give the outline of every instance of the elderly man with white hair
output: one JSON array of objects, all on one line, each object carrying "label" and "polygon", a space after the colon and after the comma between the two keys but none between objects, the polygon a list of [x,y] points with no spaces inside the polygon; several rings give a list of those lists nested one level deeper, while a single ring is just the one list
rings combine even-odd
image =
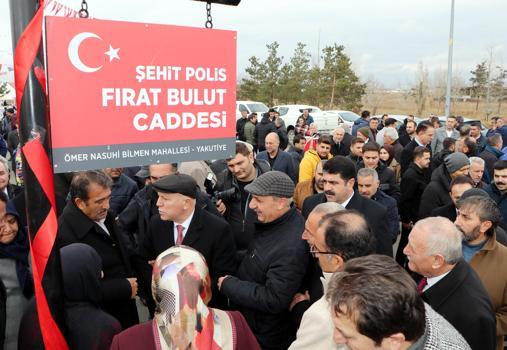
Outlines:
[{"label": "elderly man with white hair", "polygon": [[485,169],[485,162],[482,158],[478,157],[471,157],[469,158],[470,162],[470,165],[469,174],[473,181],[475,185],[475,188],[479,188],[483,189],[486,185],[482,179]]},{"label": "elderly man with white hair", "polygon": [[450,220],[442,217],[430,217],[417,222],[410,233],[404,252],[407,256],[409,269],[421,275],[422,278],[418,285],[418,290],[424,300],[458,330],[468,342],[472,349],[495,349],[496,337],[496,328],[495,313],[487,292],[477,274],[462,258],[462,234]]},{"label": "elderly man with white hair", "polygon": [[350,145],[352,137],[342,126],[336,128],[333,132],[332,136],[333,142],[331,149],[331,155],[335,156],[339,155],[346,156],[350,153]]},{"label": "elderly man with white hair", "polygon": [[387,117],[383,122],[384,127],[377,133],[375,140],[379,145],[383,146],[385,141],[384,139],[385,131],[389,129],[397,130],[396,129],[396,123],[397,123],[396,119]]},{"label": "elderly man with white hair", "polygon": [[399,164],[401,160],[401,154],[403,150],[403,147],[399,141],[399,135],[396,129],[394,128],[384,128],[384,134],[383,138],[384,142],[384,146],[387,150],[390,146],[392,148],[392,152],[391,152],[394,156],[394,158]]}]

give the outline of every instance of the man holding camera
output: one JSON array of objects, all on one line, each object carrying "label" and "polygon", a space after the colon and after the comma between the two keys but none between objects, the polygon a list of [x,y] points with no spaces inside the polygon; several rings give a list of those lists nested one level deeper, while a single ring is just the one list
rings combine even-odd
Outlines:
[{"label": "man holding camera", "polygon": [[249,193],[245,191],[245,186],[249,184],[260,175],[271,170],[267,162],[260,160],[255,160],[251,149],[249,145],[243,142],[237,141],[236,144],[235,156],[227,160],[227,169],[217,175],[217,183],[215,189],[218,193],[216,205],[218,210],[230,224],[235,241],[238,254],[238,259],[241,260],[253,237],[254,231],[254,222],[256,218],[256,214],[248,205],[251,199]]}]

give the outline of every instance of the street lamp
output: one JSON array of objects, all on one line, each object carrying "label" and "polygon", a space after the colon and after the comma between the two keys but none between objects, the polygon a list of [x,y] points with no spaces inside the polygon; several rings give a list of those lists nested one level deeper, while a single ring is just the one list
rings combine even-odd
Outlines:
[{"label": "street lamp", "polygon": [[450,114],[451,106],[451,99],[452,77],[452,67],[453,45],[453,40],[454,18],[454,10],[455,0],[451,0],[451,9],[450,30],[449,39],[448,46],[449,44],[448,58],[447,81],[446,96],[445,111],[445,115],[447,118]]}]

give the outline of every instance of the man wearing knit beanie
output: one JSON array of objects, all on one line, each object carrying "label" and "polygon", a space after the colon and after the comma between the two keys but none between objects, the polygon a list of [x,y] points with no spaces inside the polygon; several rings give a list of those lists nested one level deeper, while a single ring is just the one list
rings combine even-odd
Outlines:
[{"label": "man wearing knit beanie", "polygon": [[357,130],[357,137],[361,138],[362,139],[367,143],[370,137],[370,133],[371,131],[369,127],[363,127]]},{"label": "man wearing knit beanie", "polygon": [[466,176],[469,174],[470,162],[468,158],[465,154],[458,152],[454,152],[456,153],[452,153],[445,158],[444,161],[445,166],[451,177],[453,179],[459,176]]},{"label": "man wearing knit beanie", "polygon": [[468,176],[469,172],[470,164],[469,160],[465,154],[458,152],[456,152],[449,155],[444,159],[444,163],[434,170],[432,174],[431,181],[426,188],[422,195],[419,210],[419,215],[420,219],[430,216],[433,209],[453,203],[449,194],[450,190],[450,184],[452,180],[460,176]]}]

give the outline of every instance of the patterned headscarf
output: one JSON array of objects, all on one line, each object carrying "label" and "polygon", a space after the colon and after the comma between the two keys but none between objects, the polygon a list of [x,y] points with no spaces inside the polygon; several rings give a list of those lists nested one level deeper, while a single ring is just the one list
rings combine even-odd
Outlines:
[{"label": "patterned headscarf", "polygon": [[176,246],[170,248],[159,255],[153,267],[152,286],[152,293],[157,306],[153,323],[155,342],[158,350],[178,349],[182,350],[189,349],[208,350],[233,349],[233,326],[230,318],[226,312],[219,310],[208,308],[207,304],[211,298],[211,282],[207,265],[203,256],[195,250],[186,246]]}]

